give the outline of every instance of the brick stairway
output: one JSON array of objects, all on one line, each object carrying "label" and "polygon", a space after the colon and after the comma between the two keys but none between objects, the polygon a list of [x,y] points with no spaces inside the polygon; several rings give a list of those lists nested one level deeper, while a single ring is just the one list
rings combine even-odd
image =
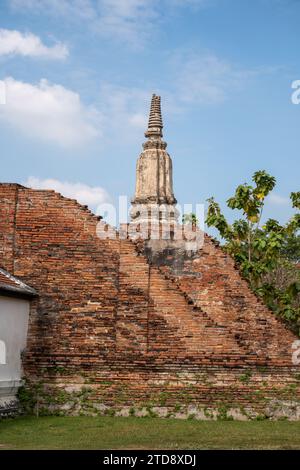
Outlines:
[{"label": "brick stairway", "polygon": [[[123,283],[139,289],[149,296],[148,327],[148,351],[160,351],[173,352],[177,354],[204,355],[214,354],[219,355],[244,355],[245,352],[223,326],[219,325],[211,319],[199,308],[194,305],[189,305],[185,295],[157,266],[149,266],[146,258],[137,252],[134,244],[129,240],[120,242],[120,287]],[[163,330],[156,325],[159,318],[164,321]],[[162,339],[168,329],[167,335],[169,343],[165,344]],[[132,328],[129,321],[126,328]],[[120,326],[120,319],[118,325]]]}]

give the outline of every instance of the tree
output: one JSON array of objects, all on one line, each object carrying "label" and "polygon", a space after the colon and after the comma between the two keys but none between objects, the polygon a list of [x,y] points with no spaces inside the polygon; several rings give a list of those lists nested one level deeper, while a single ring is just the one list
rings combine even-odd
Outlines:
[{"label": "tree", "polygon": [[[269,307],[288,322],[292,328],[299,331],[300,325],[300,271],[299,267],[300,249],[300,213],[298,212],[284,225],[280,225],[276,219],[269,219],[263,226],[261,222],[266,198],[276,185],[276,179],[263,171],[256,171],[252,178],[254,185],[245,183],[238,186],[233,197],[227,199],[228,208],[242,210],[243,217],[229,224],[221,211],[219,204],[212,198],[208,199],[209,204],[206,221],[207,225],[216,228],[224,242],[224,249],[233,256],[240,268],[242,274],[249,282],[251,287],[257,295],[261,296]],[[290,197],[293,209],[300,210],[300,192],[293,192]]]},{"label": "tree", "polygon": [[196,214],[192,213],[186,213],[188,214],[183,214],[182,219],[182,223],[185,224],[191,224],[195,226],[198,224],[198,220]]}]

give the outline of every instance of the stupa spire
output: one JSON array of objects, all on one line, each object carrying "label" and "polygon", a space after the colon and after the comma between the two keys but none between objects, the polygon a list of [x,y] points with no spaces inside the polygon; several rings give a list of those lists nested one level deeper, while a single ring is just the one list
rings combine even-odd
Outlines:
[{"label": "stupa spire", "polygon": [[177,218],[176,201],[173,190],[172,163],[171,157],[166,150],[167,144],[162,139],[162,134],[163,124],[161,110],[161,97],[154,94],[152,95],[149,119],[148,128],[145,134],[147,140],[143,145],[143,150],[138,159],[136,170],[136,185],[134,198],[132,199],[131,218],[136,221],[154,220],[158,221],[165,220],[171,220],[174,222]]},{"label": "stupa spire", "polygon": [[145,134],[146,137],[151,139],[152,138],[161,138],[163,134],[162,133],[163,125],[161,109],[161,97],[154,94],[152,96],[150,110],[148,125],[148,128]]}]

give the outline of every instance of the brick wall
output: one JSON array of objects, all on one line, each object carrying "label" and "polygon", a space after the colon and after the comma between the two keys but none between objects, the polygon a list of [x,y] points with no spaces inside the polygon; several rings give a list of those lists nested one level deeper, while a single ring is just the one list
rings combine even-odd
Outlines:
[{"label": "brick wall", "polygon": [[[87,385],[90,389],[87,402],[101,406],[128,407],[155,402],[155,397],[162,397],[155,405],[174,407],[192,403],[206,407],[225,403],[229,406],[251,406],[261,411],[265,405],[265,400],[273,400],[278,396],[291,400],[299,399],[298,367],[291,363],[292,343],[296,339],[251,292],[230,258],[206,236],[204,245],[197,255],[181,260],[181,270],[176,262],[170,264],[170,250],[167,262],[162,253],[157,263],[147,246],[127,240],[100,240],[96,234],[98,219],[85,207],[52,191],[33,190],[16,185],[0,184],[0,253],[2,266],[37,290],[39,298],[32,303],[27,348],[24,358],[25,372],[29,380],[42,380],[49,389],[59,391],[63,389],[81,390]],[[255,395],[255,391],[261,392],[261,401]]]}]

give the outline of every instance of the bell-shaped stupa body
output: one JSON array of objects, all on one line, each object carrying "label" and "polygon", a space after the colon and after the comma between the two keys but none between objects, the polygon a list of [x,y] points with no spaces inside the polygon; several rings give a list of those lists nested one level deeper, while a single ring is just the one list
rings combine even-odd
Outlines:
[{"label": "bell-shaped stupa body", "polygon": [[171,221],[176,222],[178,216],[176,207],[175,206],[177,202],[174,196],[173,187],[172,162],[170,155],[166,151],[167,144],[162,139],[163,135],[162,133],[163,125],[161,111],[161,97],[154,94],[152,98],[149,118],[148,129],[145,134],[147,140],[143,145],[143,150],[137,162],[136,171],[136,186],[134,198],[132,200],[131,216],[132,220],[137,222],[144,221]]}]

